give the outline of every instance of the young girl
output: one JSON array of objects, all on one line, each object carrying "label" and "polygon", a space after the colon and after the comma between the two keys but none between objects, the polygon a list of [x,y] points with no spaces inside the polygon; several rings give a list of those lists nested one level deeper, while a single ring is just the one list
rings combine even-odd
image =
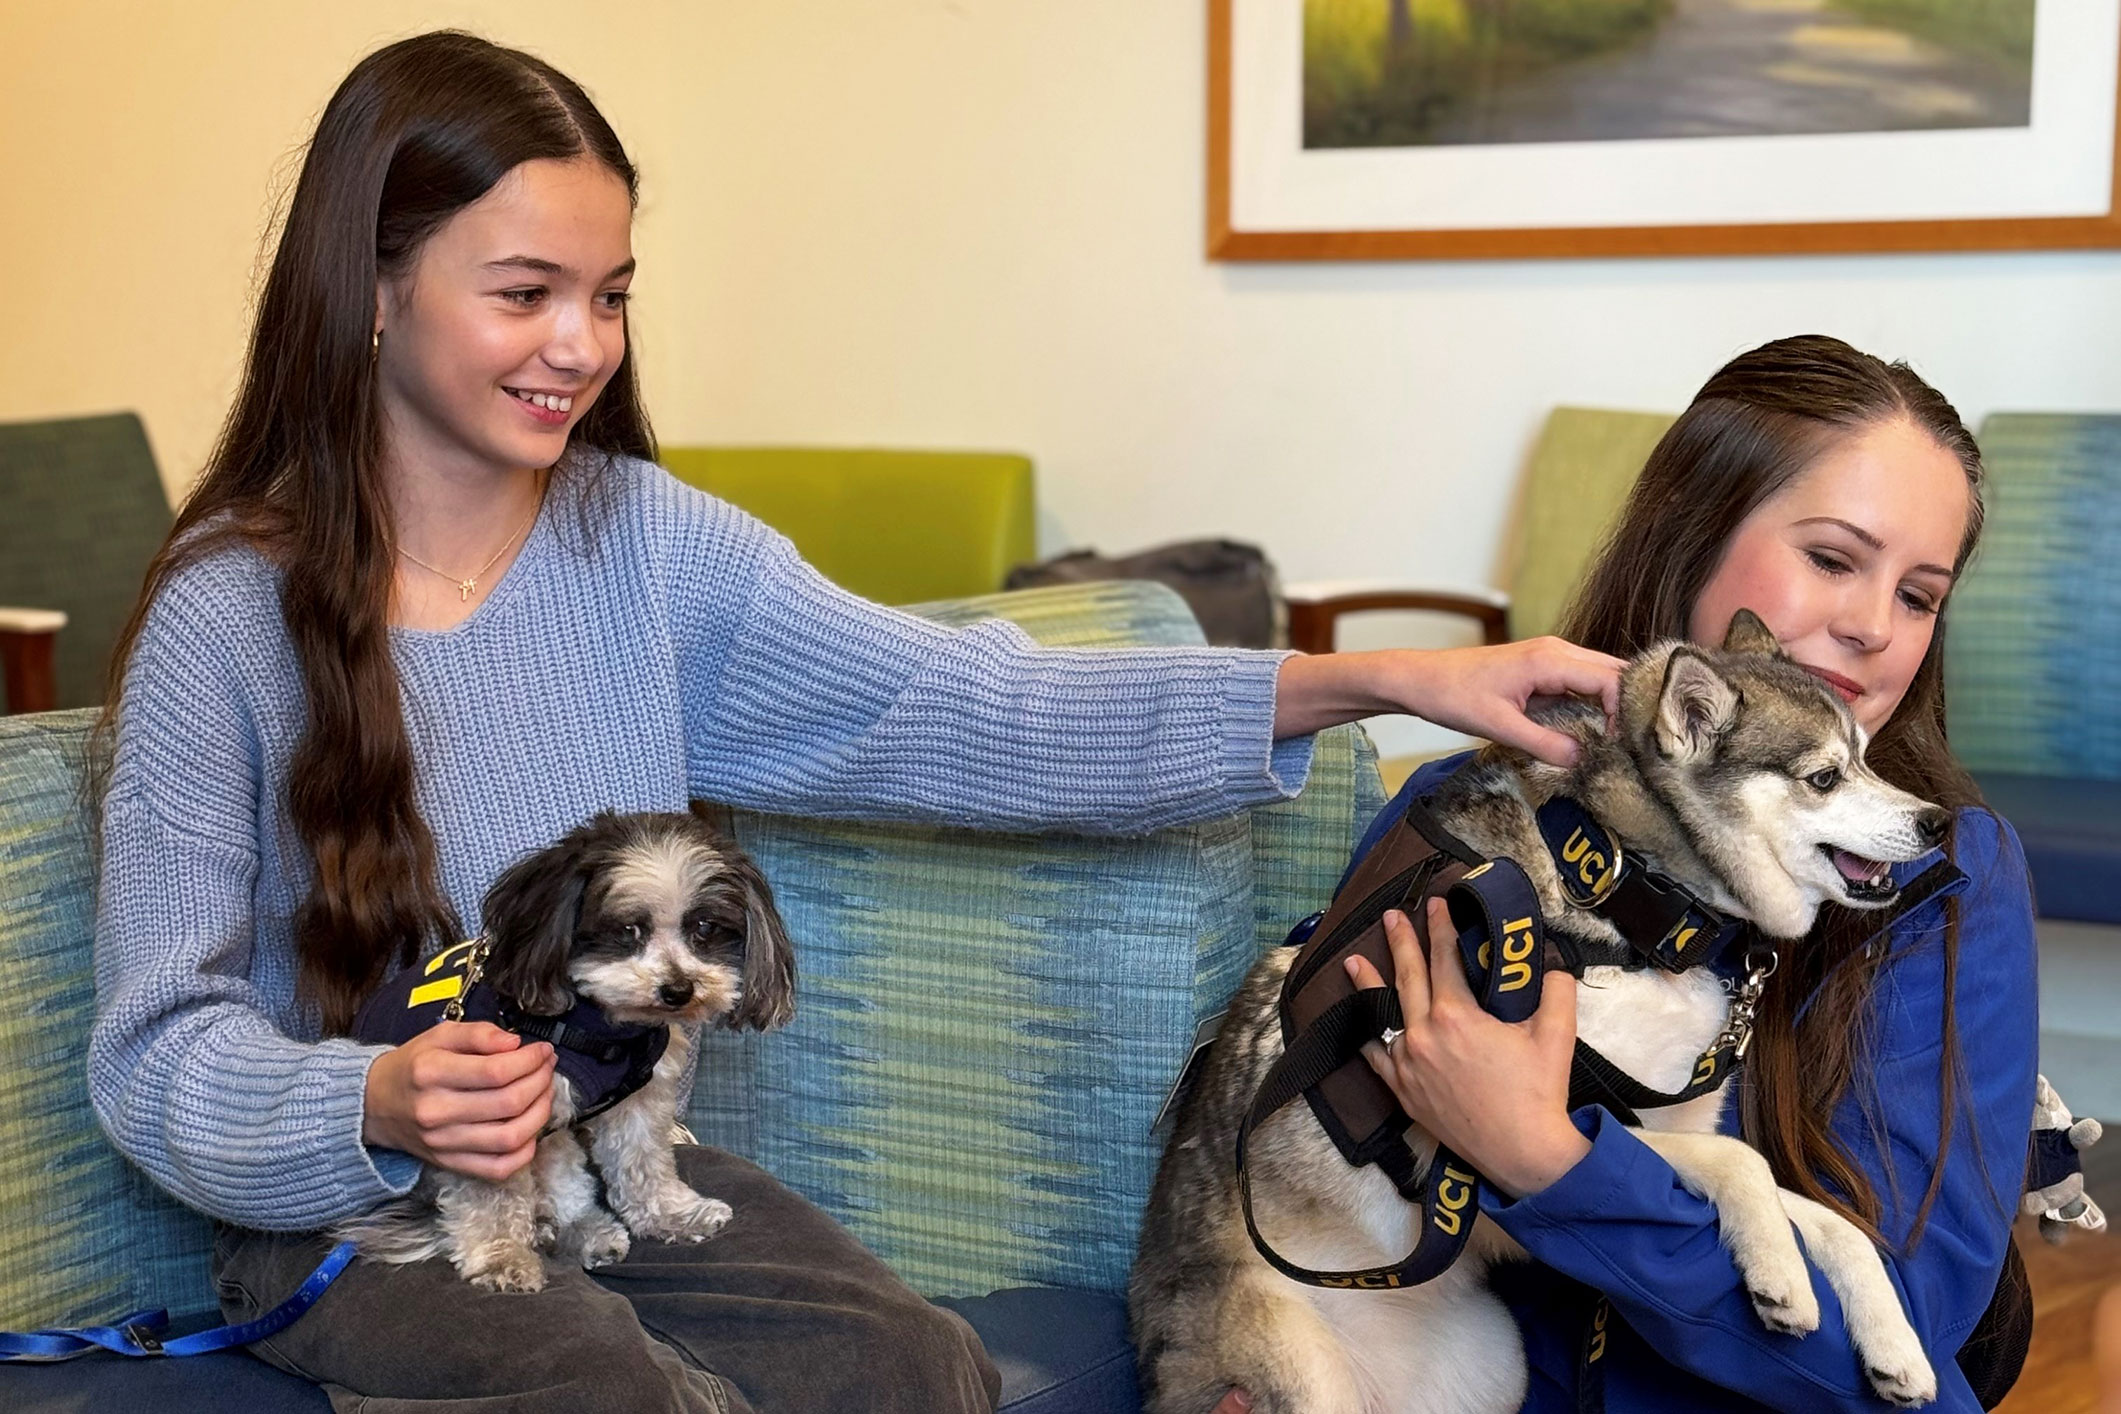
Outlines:
[{"label": "young girl", "polygon": [[[1832,906],[1806,941],[1784,949],[1723,1126],[1764,1153],[1782,1186],[1832,1206],[1876,1236],[1938,1377],[1940,1411],[1979,1407],[1956,1356],[1997,1289],[2025,1164],[2032,1112],[2037,1023],[2032,909],[2021,847],[1946,748],[1942,666],[1943,608],[1980,534],[1982,469],[1974,442],[1951,407],[1908,369],[1818,337],[1781,340],[1741,356],[1715,375],[1654,451],[1564,630],[1585,644],[1626,655],[1673,636],[1715,645],[1740,607],[1760,613],[1787,653],[1844,698],[1870,738],[1867,759],[1888,781],[1956,811],[1946,851],[1964,878],[1887,929]],[[1618,1410],[1877,1409],[1830,1288],[1815,1280],[1823,1316],[1817,1330],[1798,1339],[1765,1329],[1720,1242],[1715,1210],[1680,1186],[1671,1168],[1599,1108],[1567,1112],[1575,982],[1557,972],[1530,1024],[1507,1026],[1477,1009],[1456,965],[1424,960],[1403,915],[1387,918],[1406,1031],[1370,1057],[1411,1117],[1489,1176],[1482,1209],[1540,1263],[1496,1275],[1523,1329],[1532,1373],[1527,1409],[1575,1410],[1585,1305],[1562,1273],[1610,1298],[1604,1405]],[[1441,762],[1411,779],[1387,821],[1456,765]],[[1365,963],[1351,970],[1359,985],[1384,985]],[[1931,859],[1895,869],[1904,884]]]},{"label": "young girl", "polygon": [[[213,1261],[225,1314],[244,1321],[288,1296],[326,1250],[316,1230],[409,1191],[424,1164],[500,1180],[528,1163],[551,1106],[552,1051],[486,1024],[446,1023],[393,1050],[344,1039],[356,1007],[386,976],[476,928],[476,903],[500,869],[600,810],[681,809],[692,795],[771,811],[1135,833],[1288,797],[1303,784],[1313,730],[1381,710],[1405,710],[1556,756],[1568,747],[1522,715],[1537,692],[1614,693],[1615,660],[1553,642],[1450,653],[1294,657],[1215,650],[1044,652],[1002,622],[955,632],[851,598],[806,567],[783,538],[657,469],[626,336],[635,174],[611,129],[576,84],[532,57],[446,32],[393,44],[357,64],[319,120],[262,296],[240,394],[210,463],[153,568],[119,655],[106,722],[92,1100],[113,1142],[173,1195],[223,1221]],[[935,1414],[991,1408],[999,1378],[966,1324],[917,1298],[823,1214],[741,1159],[687,1146],[680,1172],[740,1216],[704,1246],[641,1244],[617,1267],[560,1273],[535,1297],[480,1292],[439,1261],[401,1268],[354,1263],[309,1314],[255,1351],[326,1386],[341,1410],[901,1410]]]}]

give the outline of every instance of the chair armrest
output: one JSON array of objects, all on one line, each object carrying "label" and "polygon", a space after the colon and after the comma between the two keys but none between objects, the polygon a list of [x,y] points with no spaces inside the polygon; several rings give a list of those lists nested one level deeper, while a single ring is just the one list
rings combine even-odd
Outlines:
[{"label": "chair armrest", "polygon": [[4,685],[4,709],[11,713],[46,712],[56,707],[56,683],[53,660],[56,635],[67,624],[67,615],[62,611],[0,606],[0,685]]},{"label": "chair armrest", "polygon": [[1347,613],[1383,610],[1445,612],[1469,618],[1481,625],[1484,642],[1492,645],[1509,641],[1507,617],[1510,599],[1506,593],[1488,588],[1404,586],[1381,580],[1333,580],[1286,585],[1282,594],[1288,606],[1290,646],[1305,652],[1332,652],[1338,617]]}]

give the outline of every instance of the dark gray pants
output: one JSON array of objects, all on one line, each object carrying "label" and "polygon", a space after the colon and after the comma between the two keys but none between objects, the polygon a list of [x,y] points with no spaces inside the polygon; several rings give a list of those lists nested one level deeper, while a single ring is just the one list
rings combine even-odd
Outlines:
[{"label": "dark gray pants", "polygon": [[[729,1202],[735,1217],[704,1244],[637,1243],[626,1261],[591,1273],[548,1260],[548,1286],[537,1294],[497,1294],[473,1287],[441,1259],[396,1267],[358,1261],[290,1328],[251,1347],[260,1358],[325,1387],[338,1414],[651,1414],[800,1414],[804,1411],[867,1411],[877,1414],[990,1414],[999,1396],[1000,1376],[963,1318],[923,1301],[826,1214],[748,1162],[717,1150],[679,1146],[679,1172],[699,1192]],[[319,1234],[273,1234],[224,1227],[217,1238],[213,1268],[224,1314],[231,1323],[250,1320],[292,1294],[332,1245]]]}]

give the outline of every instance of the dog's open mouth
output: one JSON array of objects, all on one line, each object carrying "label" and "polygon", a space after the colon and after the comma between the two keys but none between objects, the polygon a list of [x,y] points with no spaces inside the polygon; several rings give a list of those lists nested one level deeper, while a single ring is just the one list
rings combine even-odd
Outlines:
[{"label": "dog's open mouth", "polygon": [[1897,895],[1898,889],[1891,876],[1889,863],[1870,859],[1830,845],[1820,844],[1819,849],[1827,855],[1845,882],[1845,889],[1851,902],[1866,904],[1888,903]]}]

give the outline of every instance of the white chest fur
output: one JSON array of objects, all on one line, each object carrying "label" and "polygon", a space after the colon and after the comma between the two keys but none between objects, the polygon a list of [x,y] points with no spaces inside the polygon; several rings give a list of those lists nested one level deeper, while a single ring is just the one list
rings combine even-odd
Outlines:
[{"label": "white chest fur", "polygon": [[[1690,1080],[1696,1062],[1722,1028],[1728,1014],[1730,1000],[1723,982],[1704,967],[1675,975],[1652,969],[1629,971],[1611,967],[1591,967],[1578,984],[1577,1011],[1579,1038],[1629,1075],[1658,1091],[1676,1091]],[[1712,1132],[1722,1105],[1723,1087],[1685,1104],[1641,1112],[1643,1128],[1679,1132]]]}]

